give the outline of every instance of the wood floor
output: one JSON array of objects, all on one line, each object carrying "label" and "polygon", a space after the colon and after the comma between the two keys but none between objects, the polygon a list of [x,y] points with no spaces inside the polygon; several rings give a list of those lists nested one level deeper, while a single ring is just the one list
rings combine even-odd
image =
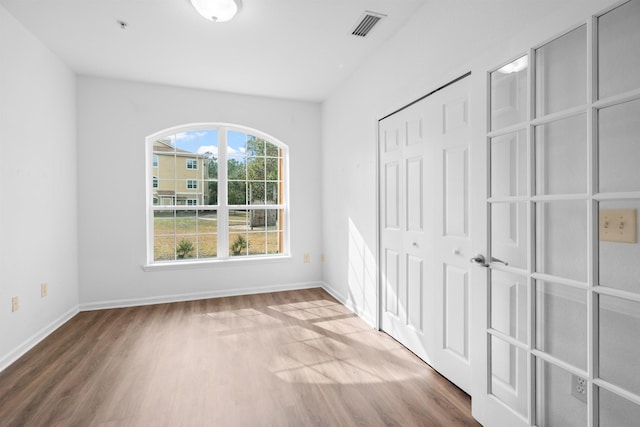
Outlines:
[{"label": "wood floor", "polygon": [[284,292],[80,313],[0,374],[0,426],[349,426],[479,426],[470,415],[470,398],[388,336],[373,329],[321,289]]}]

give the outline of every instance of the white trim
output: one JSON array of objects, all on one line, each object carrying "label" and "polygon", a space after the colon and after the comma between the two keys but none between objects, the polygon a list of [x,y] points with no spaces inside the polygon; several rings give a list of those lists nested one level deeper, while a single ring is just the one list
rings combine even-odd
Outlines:
[{"label": "white trim", "polygon": [[76,305],[24,341],[14,349],[10,351],[7,355],[0,359],[0,373],[16,361],[43,340],[76,315],[79,311],[79,306]]},{"label": "white trim", "polygon": [[80,305],[80,312],[88,311],[141,306],[178,302],[237,296],[250,295],[266,293],[298,290],[318,288],[322,288],[322,282],[305,282],[301,283],[296,283],[280,285],[274,285],[262,287],[255,287],[235,289],[229,289],[214,291],[182,294],[159,296],[154,297],[105,301],[84,303]]},{"label": "white trim", "polygon": [[370,315],[372,314],[360,309],[355,305],[354,305],[351,299],[345,297],[332,286],[325,282],[321,282],[322,284],[322,288],[339,302],[350,310],[374,329],[378,329],[375,318]]},{"label": "white trim", "polygon": [[152,264],[146,264],[141,266],[142,270],[146,272],[180,270],[187,270],[207,268],[232,267],[239,263],[244,265],[249,264],[259,264],[279,262],[291,262],[293,258],[288,254],[277,255],[273,254],[271,255],[262,255],[240,256],[222,259],[218,258],[204,258],[200,260],[178,261],[173,260],[169,261],[157,261]]}]

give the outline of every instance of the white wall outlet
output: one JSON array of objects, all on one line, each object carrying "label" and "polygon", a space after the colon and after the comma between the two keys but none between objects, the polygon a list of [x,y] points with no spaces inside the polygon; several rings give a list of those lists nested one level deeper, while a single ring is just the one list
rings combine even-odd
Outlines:
[{"label": "white wall outlet", "polygon": [[47,296],[48,294],[48,285],[46,282],[42,282],[44,283],[41,283],[41,297],[43,298]]},{"label": "white wall outlet", "polygon": [[306,263],[310,263],[310,255],[309,253],[305,253],[303,259],[305,264]]},{"label": "white wall outlet", "polygon": [[18,311],[19,307],[19,300],[18,296],[14,296],[16,297],[12,297],[12,312],[14,312]]},{"label": "white wall outlet", "polygon": [[586,379],[580,377],[575,375],[572,375],[571,393],[574,397],[583,402],[587,404],[587,383]]}]

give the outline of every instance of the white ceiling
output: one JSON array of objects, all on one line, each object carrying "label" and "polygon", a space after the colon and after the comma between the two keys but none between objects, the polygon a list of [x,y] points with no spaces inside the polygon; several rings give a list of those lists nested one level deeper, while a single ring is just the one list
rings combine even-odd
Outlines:
[{"label": "white ceiling", "polygon": [[[214,23],[204,19],[192,7],[189,0],[0,0],[4,7],[78,74],[115,78],[241,93],[314,101],[324,100],[336,86],[350,75],[361,62],[396,32],[426,0],[242,0],[242,8],[234,20],[223,23]],[[352,36],[351,32],[365,10],[387,15],[366,38]],[[119,28],[118,19],[129,23],[126,31]]]}]

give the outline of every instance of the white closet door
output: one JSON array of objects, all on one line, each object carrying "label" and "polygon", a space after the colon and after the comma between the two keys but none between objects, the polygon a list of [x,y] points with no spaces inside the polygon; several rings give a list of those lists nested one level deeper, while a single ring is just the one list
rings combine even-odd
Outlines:
[{"label": "white closet door", "polygon": [[380,189],[380,248],[382,308],[381,328],[399,341],[463,389],[468,390],[470,386],[469,345],[469,234],[469,142],[468,79],[463,79],[380,121],[379,127]]}]

